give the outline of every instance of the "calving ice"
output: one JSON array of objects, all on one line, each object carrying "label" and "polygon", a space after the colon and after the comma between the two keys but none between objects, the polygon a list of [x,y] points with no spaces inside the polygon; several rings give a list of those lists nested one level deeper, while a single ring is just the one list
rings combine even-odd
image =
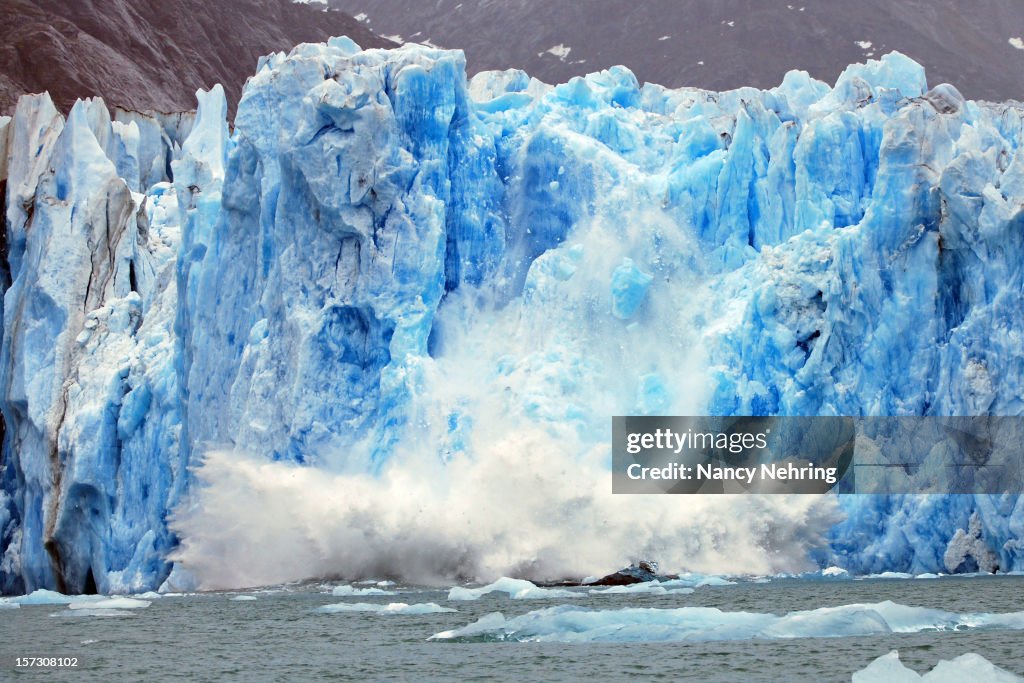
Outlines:
[{"label": "calving ice", "polygon": [[[839,565],[853,572],[953,572],[992,554],[1004,570],[1024,570],[1024,507],[1017,496],[693,497],[686,517],[669,496],[611,496],[608,424],[611,415],[1020,415],[1024,365],[1016,361],[1024,328],[1024,238],[1024,108],[966,100],[951,86],[928,87],[923,68],[898,52],[850,67],[831,85],[791,71],[777,88],[712,92],[642,84],[622,66],[550,86],[515,70],[467,76],[463,53],[413,45],[365,51],[344,38],[267,56],[246,85],[232,128],[220,88],[204,94],[189,126],[108,111],[99,100],[79,102],[64,120],[46,96],[26,97],[0,127],[8,149],[4,321],[0,382],[5,442],[0,477],[0,588],[11,593],[43,588],[135,592],[192,580],[205,588],[266,584],[317,575],[377,573],[414,579],[511,573],[527,565],[546,577],[596,575],[656,546],[666,567],[765,574]],[[782,464],[753,476],[791,479],[799,475]],[[713,518],[715,543],[700,526]]]}]

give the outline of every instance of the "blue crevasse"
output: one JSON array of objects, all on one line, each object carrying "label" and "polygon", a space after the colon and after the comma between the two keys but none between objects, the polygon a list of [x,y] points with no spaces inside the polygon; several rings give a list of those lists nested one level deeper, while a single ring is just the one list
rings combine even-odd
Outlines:
[{"label": "blue crevasse", "polygon": [[[923,68],[898,53],[848,68],[832,88],[797,71],[776,89],[716,92],[642,85],[622,66],[550,87],[516,71],[483,73],[466,82],[463,53],[419,46],[367,51],[342,38],[267,56],[246,86],[231,132],[222,90],[201,93],[195,119],[108,113],[100,100],[79,102],[64,121],[45,95],[23,98],[12,120],[0,120],[0,139],[7,148],[3,323],[0,382],[5,430],[0,509],[0,589],[122,592],[156,588],[171,572],[172,511],[191,504],[191,469],[209,448],[227,447],[334,472],[376,473],[439,409],[432,390],[439,361],[471,355],[491,370],[456,389],[434,457],[472,456],[472,432],[487,421],[474,412],[474,392],[500,396],[504,412],[538,424],[573,424],[586,448],[607,444],[608,415],[629,413],[1021,415],[1021,293],[1024,111],[1018,105],[967,102],[949,85],[928,89]],[[1024,570],[1021,502],[1017,496],[843,497],[844,517],[809,554],[822,565],[839,564],[854,572],[952,571],[949,545],[970,530],[1006,570]]]}]

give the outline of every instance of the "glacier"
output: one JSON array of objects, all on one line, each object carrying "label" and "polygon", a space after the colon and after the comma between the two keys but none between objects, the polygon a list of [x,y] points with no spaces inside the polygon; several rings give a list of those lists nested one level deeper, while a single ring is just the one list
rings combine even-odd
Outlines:
[{"label": "glacier", "polygon": [[5,193],[0,401],[4,428],[0,496],[0,591],[118,592],[252,585],[317,576],[482,579],[598,574],[653,555],[671,570],[763,575],[838,566],[854,574],[1024,570],[1024,502],[1016,495],[687,498],[610,496],[610,415],[1024,415],[1023,340],[1024,106],[967,101],[951,85],[928,86],[923,68],[898,52],[847,68],[833,87],[794,71],[775,89],[715,92],[642,84],[623,66],[551,86],[515,70],[466,77],[463,53],[416,45],[365,51],[345,37],[261,58],[229,126],[223,89],[200,91],[195,114],[153,115],[108,110],[100,99],[78,101],[65,119],[45,94],[22,97],[12,118],[0,118],[0,177]]}]

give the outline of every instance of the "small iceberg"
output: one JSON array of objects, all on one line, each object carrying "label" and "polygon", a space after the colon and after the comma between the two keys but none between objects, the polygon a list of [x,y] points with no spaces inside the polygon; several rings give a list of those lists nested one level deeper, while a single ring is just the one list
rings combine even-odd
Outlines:
[{"label": "small iceberg", "polygon": [[950,661],[940,661],[931,671],[921,675],[905,666],[900,660],[898,651],[894,651],[880,657],[863,669],[853,674],[852,683],[961,683],[965,681],[984,681],[988,683],[1021,683],[1024,679],[993,664],[980,655],[973,653],[964,654]]},{"label": "small iceberg", "polygon": [[151,601],[122,597],[115,597],[96,600],[80,601],[71,602],[68,609],[75,610],[128,610],[145,608],[151,606]]},{"label": "small iceberg", "polygon": [[55,591],[44,589],[38,589],[26,595],[10,597],[0,598],[0,603],[7,605],[63,605],[86,600],[101,598],[103,596],[88,596],[84,595],[72,596],[62,594]]},{"label": "small iceberg", "polygon": [[150,600],[138,599],[145,596],[138,596],[134,598],[97,595],[68,595],[45,589],[39,589],[26,595],[0,598],[0,608],[16,608],[20,606],[55,605],[68,605],[73,609],[131,609],[150,606]]},{"label": "small iceberg", "polygon": [[257,599],[256,597],[249,595],[238,595],[229,599],[232,601],[246,602],[251,601],[256,601]]},{"label": "small iceberg", "polygon": [[737,585],[737,582],[725,578],[720,576],[699,574],[695,573],[684,573],[669,579],[661,579],[659,583],[667,588],[681,588],[720,587]]},{"label": "small iceberg", "polygon": [[337,586],[332,589],[331,594],[336,597],[377,596],[393,596],[398,594],[394,591],[373,587],[362,588],[350,585]]},{"label": "small iceberg", "polygon": [[338,603],[320,607],[313,611],[320,613],[366,612],[384,615],[416,615],[457,612],[452,608],[443,607],[435,603],[422,603],[414,604],[398,603],[382,604],[360,603]]},{"label": "small iceberg", "polygon": [[725,641],[761,639],[861,636],[893,633],[915,633],[927,631],[960,631],[978,629],[1024,630],[1024,612],[996,614],[990,613],[958,614],[941,610],[903,605],[887,601],[873,604],[855,604],[790,612],[781,616],[769,613],[729,612],[707,607],[684,607],[672,609],[632,608],[613,610],[598,610],[566,605],[537,610],[508,619],[500,613],[492,613],[465,627],[436,634],[431,639],[444,640],[469,638],[498,641],[579,643],[584,642],[626,642]]},{"label": "small iceberg", "polygon": [[915,578],[913,574],[901,572],[888,571],[880,573],[867,575],[856,578],[863,580],[902,580]]},{"label": "small iceberg", "polygon": [[690,587],[669,587],[676,582],[670,581],[663,583],[657,580],[647,582],[614,586],[602,589],[592,589],[588,592],[592,595],[624,594],[637,595],[655,595],[678,594],[689,594],[694,592],[694,588]]},{"label": "small iceberg", "polygon": [[479,588],[454,587],[449,591],[448,600],[455,601],[467,601],[476,600],[485,595],[498,592],[507,594],[509,598],[516,600],[531,599],[551,599],[574,598],[579,597],[583,594],[563,589],[542,588],[526,580],[504,577],[492,583]]}]

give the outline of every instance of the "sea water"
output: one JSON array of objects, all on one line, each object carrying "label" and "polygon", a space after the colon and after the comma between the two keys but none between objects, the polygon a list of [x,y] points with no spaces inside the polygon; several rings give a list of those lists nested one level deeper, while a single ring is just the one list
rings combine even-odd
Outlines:
[{"label": "sea water", "polygon": [[[697,586],[692,592],[596,593],[585,587],[549,591],[527,591],[534,599],[513,599],[505,592],[491,592],[473,599],[449,600],[450,588],[360,585],[378,590],[331,590],[335,586],[317,583],[244,591],[142,597],[150,606],[131,609],[87,609],[88,605],[27,605],[0,611],[0,652],[5,664],[0,679],[12,676],[13,657],[54,656],[78,658],[78,668],[50,671],[47,680],[375,680],[615,680],[639,675],[664,680],[741,681],[795,680],[844,681],[876,659],[898,648],[903,664],[921,673],[939,663],[972,652],[1013,673],[1024,674],[1024,631],[994,627],[837,637],[782,637],[694,642],[524,642],[477,638],[431,640],[431,636],[461,628],[497,611],[508,619],[563,604],[610,613],[629,608],[675,609],[685,607],[711,607],[726,613],[777,614],[856,604],[892,603],[956,613],[1007,613],[1024,611],[1024,578],[1013,576],[967,578],[830,580],[778,579]],[[349,607],[324,611],[322,607],[341,604]],[[393,602],[419,607],[389,607]]]}]

